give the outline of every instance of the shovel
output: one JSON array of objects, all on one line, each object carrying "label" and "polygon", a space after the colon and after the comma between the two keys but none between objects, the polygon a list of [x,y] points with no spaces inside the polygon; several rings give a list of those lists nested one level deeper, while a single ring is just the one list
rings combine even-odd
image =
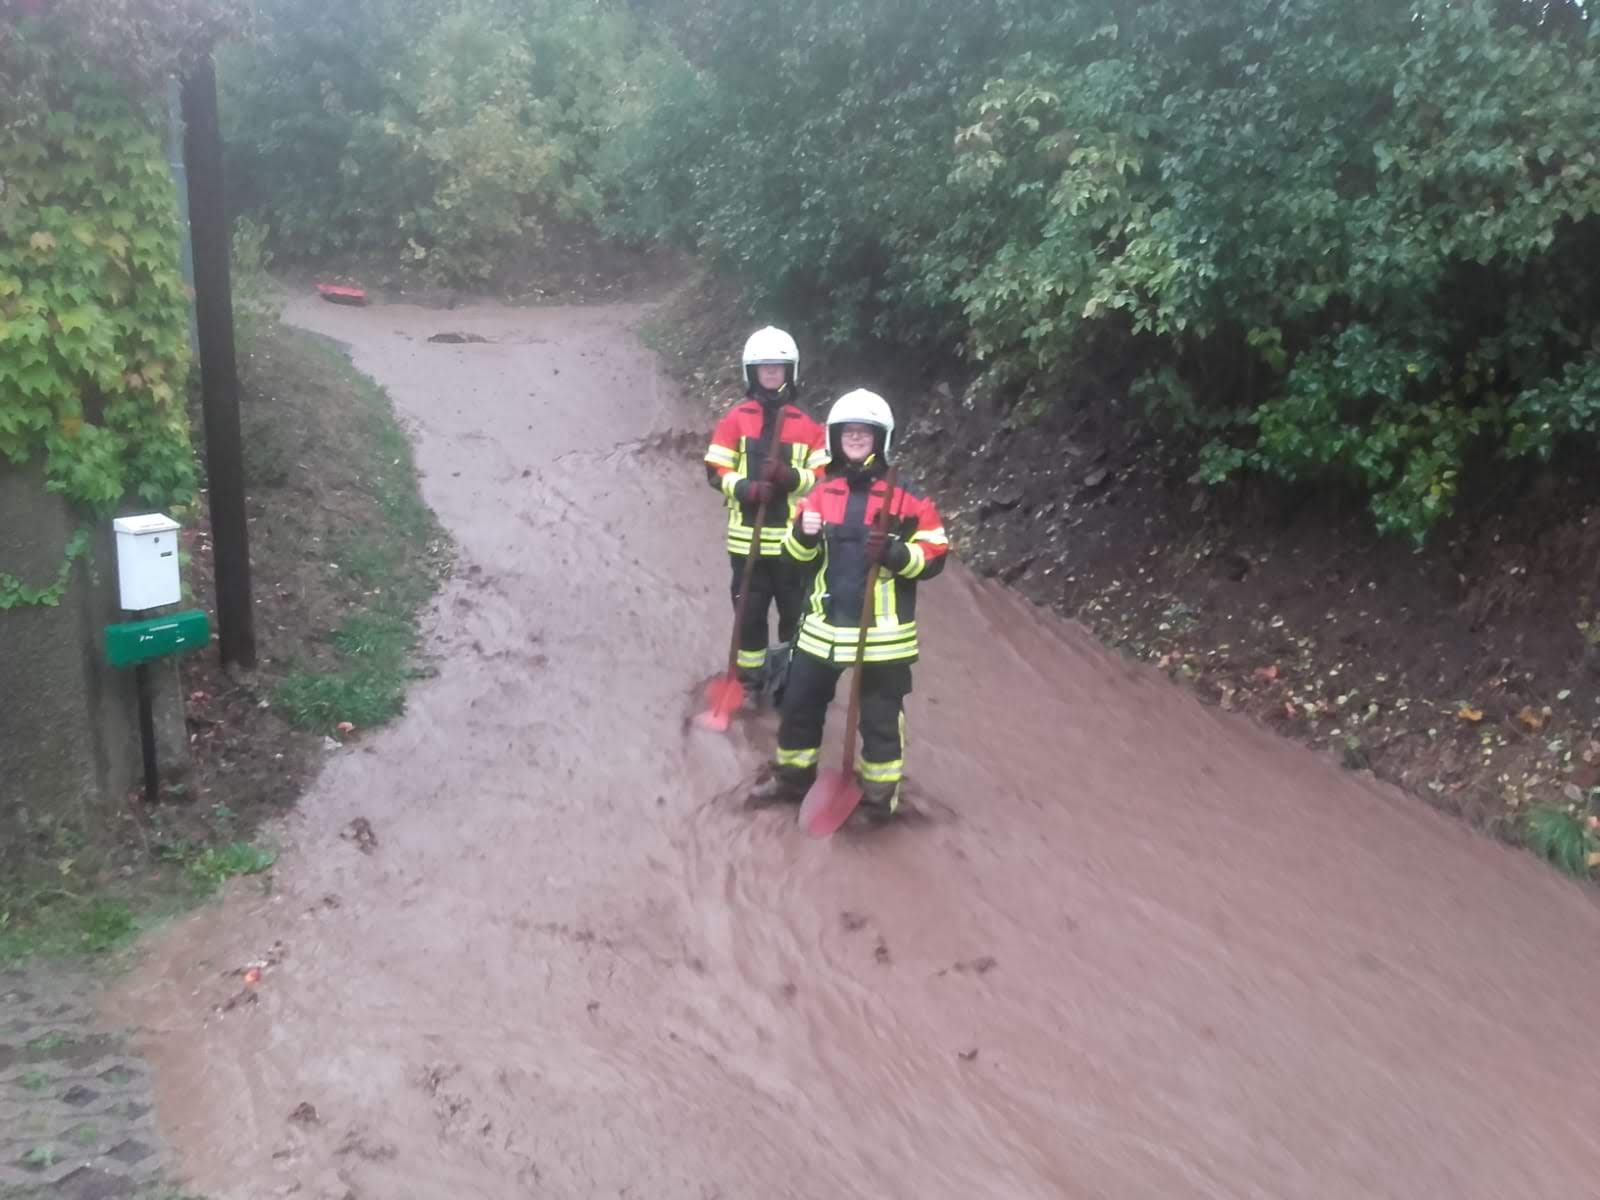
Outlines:
[{"label": "shovel", "polygon": [[[708,684],[706,697],[707,707],[693,719],[696,726],[715,732],[727,732],[733,715],[738,710],[745,699],[745,689],[737,674],[737,661],[740,637],[748,602],[751,579],[760,551],[760,541],[769,501],[765,500],[758,503],[751,533],[751,542],[743,569],[737,598],[726,671]],[[765,452],[762,462],[770,458],[778,443],[783,424],[783,411],[780,407],[764,440]]]},{"label": "shovel", "polygon": [[[812,837],[820,838],[830,836],[846,822],[860,803],[862,794],[855,772],[856,744],[859,724],[861,684],[868,630],[874,615],[874,595],[881,567],[875,562],[868,571],[860,618],[856,657],[850,688],[841,768],[837,771],[824,769],[806,794],[799,811],[799,822]],[[887,530],[897,482],[897,468],[890,466],[886,478],[886,498],[874,524],[874,529]]]},{"label": "shovel", "polygon": [[745,688],[737,673],[737,660],[741,633],[747,606],[753,572],[760,551],[760,538],[765,519],[768,501],[758,503],[749,551],[742,572],[740,588],[736,604],[726,672],[711,681],[707,688],[707,707],[695,717],[695,725],[716,732],[725,732],[729,728],[733,714],[739,709],[745,698]]}]

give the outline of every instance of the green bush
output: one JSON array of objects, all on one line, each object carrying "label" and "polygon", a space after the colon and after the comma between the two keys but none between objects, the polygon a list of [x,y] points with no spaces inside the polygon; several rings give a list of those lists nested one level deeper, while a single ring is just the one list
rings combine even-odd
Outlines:
[{"label": "green bush", "polygon": [[602,203],[595,165],[608,132],[629,100],[627,82],[639,46],[624,8],[573,0],[359,0],[333,5],[316,0],[262,0],[255,37],[226,55],[221,66],[230,183],[236,207],[269,225],[278,252],[304,258],[344,251],[396,253],[443,281],[486,279],[506,253],[537,243],[547,222],[594,220]]},{"label": "green bush", "polygon": [[305,256],[350,249],[404,254],[442,279],[483,279],[553,220],[593,222],[619,238],[683,242],[748,281],[755,306],[844,343],[969,356],[995,391],[1072,396],[1072,381],[1097,363],[1138,364],[1136,394],[1193,440],[1198,477],[1215,482],[1245,470],[1364,494],[1380,529],[1420,540],[1497,459],[1548,458],[1564,445],[1593,446],[1600,406],[1600,88],[1597,24],[1578,0],[1333,0],[1317,5],[1265,0],[976,0],[960,7],[923,0],[654,0],[650,5],[611,0],[261,0],[257,39],[229,58],[224,75],[238,199],[271,227],[277,249]]},{"label": "green bush", "polygon": [[256,352],[265,333],[275,325],[282,315],[282,303],[269,272],[274,255],[268,246],[268,230],[246,216],[234,221],[231,242],[231,283],[236,342],[239,354],[246,359]]},{"label": "green bush", "polygon": [[621,177],[653,203],[637,215],[747,274],[761,297],[826,325],[841,342],[883,337],[940,350],[956,343],[1003,383],[1029,376],[1071,377],[1106,354],[1145,368],[1139,391],[1195,432],[1201,477],[1216,481],[1243,469],[1364,491],[1380,528],[1419,539],[1451,509],[1472,466],[1495,457],[1549,456],[1564,438],[1594,438],[1600,346],[1600,184],[1600,77],[1594,24],[1580,4],[1498,0],[1336,0],[1323,4],[983,0],[956,11],[924,2],[743,5],[730,0],[682,0],[659,9],[691,63],[627,140],[638,150]]}]

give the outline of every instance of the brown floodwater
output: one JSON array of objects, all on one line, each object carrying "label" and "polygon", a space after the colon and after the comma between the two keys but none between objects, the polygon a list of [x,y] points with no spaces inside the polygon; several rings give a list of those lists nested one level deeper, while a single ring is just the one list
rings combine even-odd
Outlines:
[{"label": "brown floodwater", "polygon": [[[773,742],[770,716],[721,737],[688,727],[696,685],[719,668],[730,623],[719,507],[698,463],[709,419],[668,384],[632,331],[643,308],[342,308],[302,300],[290,319],[347,343],[414,429],[425,495],[459,543],[460,565],[428,618],[426,649],[439,671],[414,689],[406,717],[336,753],[286,826],[270,895],[255,881],[150,939],[142,962],[110,1000],[158,1066],[159,1115],[182,1175],[213,1197],[403,1200],[530,1197],[745,1198],[1573,1199],[1600,1189],[1599,909],[1584,889],[1400,796],[1213,709],[959,566],[924,586],[924,659],[909,703],[913,817],[887,829],[808,840],[787,811],[745,809],[741,793]],[[268,962],[247,1004],[233,969]],[[428,344],[443,329],[479,333],[487,344]]]}]

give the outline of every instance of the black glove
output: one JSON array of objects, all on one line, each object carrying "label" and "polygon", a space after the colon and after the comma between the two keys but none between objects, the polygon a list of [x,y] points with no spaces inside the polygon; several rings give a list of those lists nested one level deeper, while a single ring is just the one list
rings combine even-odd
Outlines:
[{"label": "black glove", "polygon": [[882,530],[874,529],[868,535],[865,545],[868,562],[880,564],[893,572],[899,572],[909,564],[911,557],[910,549],[903,540]]},{"label": "black glove", "polygon": [[763,481],[773,484],[778,490],[787,493],[796,489],[800,482],[799,472],[792,466],[777,458],[770,458],[764,461],[760,477]]},{"label": "black glove", "polygon": [[741,504],[758,504],[770,502],[774,493],[774,487],[771,483],[760,480],[744,479],[735,485],[735,497]]}]

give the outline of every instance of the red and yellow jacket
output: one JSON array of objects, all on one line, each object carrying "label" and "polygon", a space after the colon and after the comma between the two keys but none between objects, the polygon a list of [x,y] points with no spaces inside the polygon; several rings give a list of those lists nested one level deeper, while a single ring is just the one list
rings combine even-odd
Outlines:
[{"label": "red and yellow jacket", "polygon": [[[748,479],[759,476],[771,442],[771,453],[794,470],[800,479],[783,504],[770,503],[760,534],[760,556],[781,557],[786,533],[794,517],[798,501],[813,489],[828,459],[824,428],[792,403],[765,404],[754,396],[747,396],[719,421],[704,457],[709,481],[726,497],[728,512],[726,547],[731,554],[742,556],[749,552],[757,505],[745,502],[742,485]],[[775,418],[781,422],[775,437],[772,422]]]},{"label": "red and yellow jacket", "polygon": [[904,487],[897,487],[891,499],[881,472],[829,476],[799,506],[799,512],[816,511],[823,517],[823,530],[815,537],[807,537],[795,521],[784,543],[786,552],[799,563],[817,563],[808,606],[797,635],[798,650],[840,665],[854,664],[868,566],[865,545],[871,525],[887,498],[890,503],[889,539],[874,595],[872,624],[867,633],[864,662],[913,662],[919,654],[915,615],[917,583],[941,573],[950,544],[934,502]]}]

